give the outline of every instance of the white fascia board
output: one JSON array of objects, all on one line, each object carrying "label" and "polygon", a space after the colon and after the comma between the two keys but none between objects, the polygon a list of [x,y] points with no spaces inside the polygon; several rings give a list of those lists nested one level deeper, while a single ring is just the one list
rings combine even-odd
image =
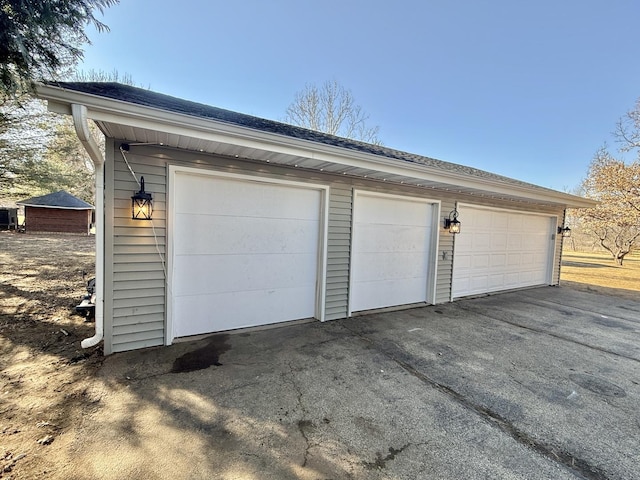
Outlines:
[{"label": "white fascia board", "polygon": [[38,96],[49,101],[49,110],[59,113],[70,113],[70,105],[76,103],[85,105],[88,110],[88,117],[96,121],[108,122],[135,127],[271,152],[308,158],[351,167],[369,169],[391,175],[407,176],[416,179],[447,184],[457,187],[481,190],[500,196],[515,196],[545,203],[551,202],[577,208],[593,207],[598,203],[592,200],[534,186],[508,184],[496,179],[474,177],[465,173],[451,172],[421,164],[412,163],[376,155],[244,127],[212,119],[197,117],[75,91],[46,85],[37,85]]}]

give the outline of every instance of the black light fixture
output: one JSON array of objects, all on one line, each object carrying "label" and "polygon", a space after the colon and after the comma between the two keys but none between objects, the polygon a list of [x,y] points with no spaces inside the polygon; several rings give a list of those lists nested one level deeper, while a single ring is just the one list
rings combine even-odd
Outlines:
[{"label": "black light fixture", "polygon": [[140,190],[131,197],[132,201],[132,219],[137,220],[151,220],[153,207],[152,194],[145,192],[144,185],[144,177],[140,177]]},{"label": "black light fixture", "polygon": [[450,211],[449,217],[444,219],[444,228],[449,230],[449,233],[456,234],[460,233],[460,227],[461,223],[457,220],[458,214],[457,210]]},{"label": "black light fixture", "polygon": [[570,237],[571,235],[571,230],[568,226],[562,227],[558,226],[557,231],[557,233],[562,235],[562,237]]}]

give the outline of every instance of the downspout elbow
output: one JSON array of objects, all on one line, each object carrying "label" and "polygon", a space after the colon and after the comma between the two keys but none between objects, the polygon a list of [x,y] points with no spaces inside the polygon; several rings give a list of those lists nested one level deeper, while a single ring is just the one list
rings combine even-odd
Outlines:
[{"label": "downspout elbow", "polygon": [[87,122],[87,109],[85,105],[71,104],[73,122],[77,136],[90,157],[95,167],[95,207],[96,211],[95,234],[96,266],[95,333],[92,337],[82,340],[81,344],[82,348],[89,348],[98,344],[104,337],[104,157],[90,131]]}]

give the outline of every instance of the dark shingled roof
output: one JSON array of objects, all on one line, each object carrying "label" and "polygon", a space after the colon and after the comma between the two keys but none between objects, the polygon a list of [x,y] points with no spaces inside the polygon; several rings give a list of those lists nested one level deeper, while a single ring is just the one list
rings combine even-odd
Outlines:
[{"label": "dark shingled roof", "polygon": [[196,117],[224,122],[265,132],[276,134],[389,158],[404,162],[423,165],[445,171],[504,182],[508,184],[553,191],[544,187],[488,172],[478,169],[389,148],[335,136],[283,123],[252,116],[170,96],[137,87],[110,82],[47,82],[48,85],[162,110]]},{"label": "dark shingled roof", "polygon": [[82,210],[85,209],[89,210],[94,208],[92,205],[72,195],[65,191],[60,191],[46,195],[37,197],[35,197],[17,202],[18,205],[29,206],[37,206],[53,208]]}]

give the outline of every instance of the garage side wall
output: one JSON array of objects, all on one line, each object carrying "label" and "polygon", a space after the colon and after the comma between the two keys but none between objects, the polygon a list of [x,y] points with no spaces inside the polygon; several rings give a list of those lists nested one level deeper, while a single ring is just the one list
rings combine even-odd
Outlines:
[{"label": "garage side wall", "polygon": [[[124,155],[128,161],[129,167],[119,149],[121,141],[107,140],[105,176],[105,336],[104,344],[105,354],[165,344],[165,336],[167,295],[166,276],[167,232],[171,227],[167,219],[167,186],[169,165],[203,168],[224,172],[329,185],[329,201],[325,312],[325,320],[339,319],[348,316],[351,227],[354,189],[427,198],[440,203],[438,243],[434,253],[437,272],[434,296],[436,304],[450,301],[455,237],[443,228],[443,220],[455,206],[457,201],[468,203],[479,203],[475,197],[458,198],[447,192],[374,182],[278,166],[152,146],[133,146]],[[130,172],[129,165],[138,178],[144,175],[146,191],[153,194],[154,209],[152,222],[131,219],[131,196],[140,188]],[[506,208],[514,208],[513,203],[488,200],[484,204]],[[561,215],[563,209],[541,208],[544,212]],[[559,277],[559,262],[554,262],[554,283]],[[556,255],[559,255],[561,241],[556,242]],[[521,205],[521,209],[531,211],[531,205]],[[460,218],[464,230],[464,219]]]},{"label": "garage side wall", "polygon": [[166,162],[161,158],[124,153],[138,179],[144,175],[145,190],[153,195],[153,221],[131,220],[131,197],[139,188],[119,150],[119,142],[108,142],[105,172],[105,272],[107,279],[105,287],[105,354],[164,344],[165,321],[166,215]]}]

